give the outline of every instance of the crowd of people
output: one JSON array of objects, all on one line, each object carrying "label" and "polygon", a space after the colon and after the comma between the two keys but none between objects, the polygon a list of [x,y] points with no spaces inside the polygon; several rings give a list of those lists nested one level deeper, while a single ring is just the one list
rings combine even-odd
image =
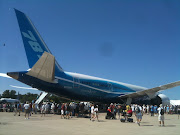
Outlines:
[{"label": "crowd of people", "polygon": [[[1,103],[0,106],[1,111],[8,112],[14,112],[14,116],[18,115],[19,116],[21,115],[21,111],[25,113],[25,119],[29,119],[29,117],[33,114],[41,113],[41,117],[45,116],[48,114],[60,114],[62,119],[69,119],[73,117],[89,117],[91,121],[95,121],[95,120],[99,121],[98,117],[99,113],[99,110],[101,110],[106,107],[107,114],[105,118],[108,119],[118,119],[125,122],[126,121],[132,122],[132,119],[129,118],[135,115],[136,117],[136,122],[140,127],[140,123],[144,114],[150,115],[151,117],[156,116],[158,116],[159,125],[164,126],[164,114],[176,114],[180,114],[180,106],[175,106],[171,105],[171,106],[168,105],[164,106],[161,104],[160,106],[154,105],[144,105],[130,104],[132,105],[120,104],[112,103],[109,105],[101,105],[100,104],[101,108],[96,104],[95,104],[88,102],[81,102],[77,103],[73,102],[69,103],[64,103],[58,104],[54,102],[44,102],[41,104],[37,104],[33,102],[28,102],[22,103],[16,102],[12,104],[13,103]],[[178,116],[179,119],[179,115]]]},{"label": "crowd of people", "polygon": [[70,118],[73,116],[77,116],[75,117],[89,115],[90,117],[90,103],[88,102],[84,102],[74,103],[76,102],[66,103],[58,104],[54,102],[44,102],[41,104],[37,104],[33,102],[28,102],[28,101],[24,103],[14,102],[16,103],[1,103],[0,106],[0,111],[7,112],[14,112],[14,116],[16,116],[18,112],[18,116],[20,116],[20,112],[24,112],[25,114],[29,114],[27,118],[28,119],[31,114],[34,114],[41,113],[41,116],[45,116],[47,114],[57,114],[61,115],[61,118],[69,119]]},{"label": "crowd of people", "polygon": [[136,117],[136,122],[140,127],[140,123],[142,119],[142,116],[145,114],[153,116],[158,116],[159,126],[164,126],[164,114],[178,114],[178,118],[179,120],[180,110],[180,106],[171,106],[165,105],[164,107],[161,103],[159,106],[155,105],[145,105],[145,104],[141,106],[142,105],[134,104],[129,105],[123,104],[115,104],[111,103],[107,110],[106,120],[107,119],[117,119],[116,114],[118,114],[118,119],[120,119],[121,117],[122,122],[128,121],[129,120],[127,119],[133,115],[137,116]]}]

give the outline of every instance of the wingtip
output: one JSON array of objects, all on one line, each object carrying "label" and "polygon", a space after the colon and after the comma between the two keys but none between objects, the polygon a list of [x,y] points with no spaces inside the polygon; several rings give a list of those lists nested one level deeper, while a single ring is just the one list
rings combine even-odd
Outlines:
[{"label": "wingtip", "polygon": [[15,12],[18,11],[16,8],[13,8]]},{"label": "wingtip", "polygon": [[19,10],[15,8],[14,9],[15,13],[20,13],[25,14]]}]

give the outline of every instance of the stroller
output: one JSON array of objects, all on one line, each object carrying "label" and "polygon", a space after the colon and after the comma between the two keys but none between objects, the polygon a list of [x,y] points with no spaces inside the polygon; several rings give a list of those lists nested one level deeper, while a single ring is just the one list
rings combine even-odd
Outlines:
[{"label": "stroller", "polygon": [[124,112],[123,111],[122,116],[124,116],[124,120],[123,118],[119,120],[122,122],[128,121],[129,122],[133,122],[133,119],[129,117],[132,117],[132,110],[128,110],[130,111]]}]

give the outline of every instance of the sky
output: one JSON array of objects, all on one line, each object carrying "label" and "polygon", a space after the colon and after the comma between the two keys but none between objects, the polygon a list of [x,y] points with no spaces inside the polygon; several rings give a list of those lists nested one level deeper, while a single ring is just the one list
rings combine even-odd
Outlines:
[{"label": "sky", "polygon": [[[19,0],[0,0],[0,73],[4,73],[16,71],[25,71],[29,68],[20,32],[13,7],[25,13],[31,20],[39,32],[45,42],[58,62],[65,71],[79,73],[107,79],[136,85],[151,88],[180,80],[180,1],[172,0],[145,1],[143,0],[98,0],[94,1],[90,0],[33,0],[29,1]],[[12,87],[9,85],[13,85],[23,87],[28,87],[28,86],[12,79],[0,77],[0,93],[7,89],[11,90],[15,90],[22,94],[29,92],[36,93],[40,93],[39,91],[31,90],[26,90]],[[180,86],[160,92],[166,95],[171,99],[180,99]]]}]

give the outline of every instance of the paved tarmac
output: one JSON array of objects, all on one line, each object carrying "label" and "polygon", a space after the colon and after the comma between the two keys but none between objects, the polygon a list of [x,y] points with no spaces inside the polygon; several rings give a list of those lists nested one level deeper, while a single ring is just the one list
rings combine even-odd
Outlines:
[{"label": "paved tarmac", "polygon": [[[24,114],[20,116],[13,116],[13,113],[4,112],[0,112],[0,135],[117,135],[121,134],[130,135],[137,135],[135,134],[142,135],[179,135],[180,133],[180,120],[177,115],[165,115],[165,127],[159,127],[158,124],[157,115],[156,117],[152,117],[149,115],[144,115],[143,118],[141,125],[139,126],[135,123],[122,123],[118,120],[106,120],[105,117],[105,113],[100,113],[99,117],[100,121],[100,122],[95,121],[93,122],[91,121],[87,118],[77,118],[65,119],[61,119],[59,115],[48,114],[47,116],[43,117],[42,118],[40,114],[35,115],[35,114],[31,116],[29,120],[28,120],[24,118]],[[135,117],[133,116],[133,117],[135,121]]]}]

